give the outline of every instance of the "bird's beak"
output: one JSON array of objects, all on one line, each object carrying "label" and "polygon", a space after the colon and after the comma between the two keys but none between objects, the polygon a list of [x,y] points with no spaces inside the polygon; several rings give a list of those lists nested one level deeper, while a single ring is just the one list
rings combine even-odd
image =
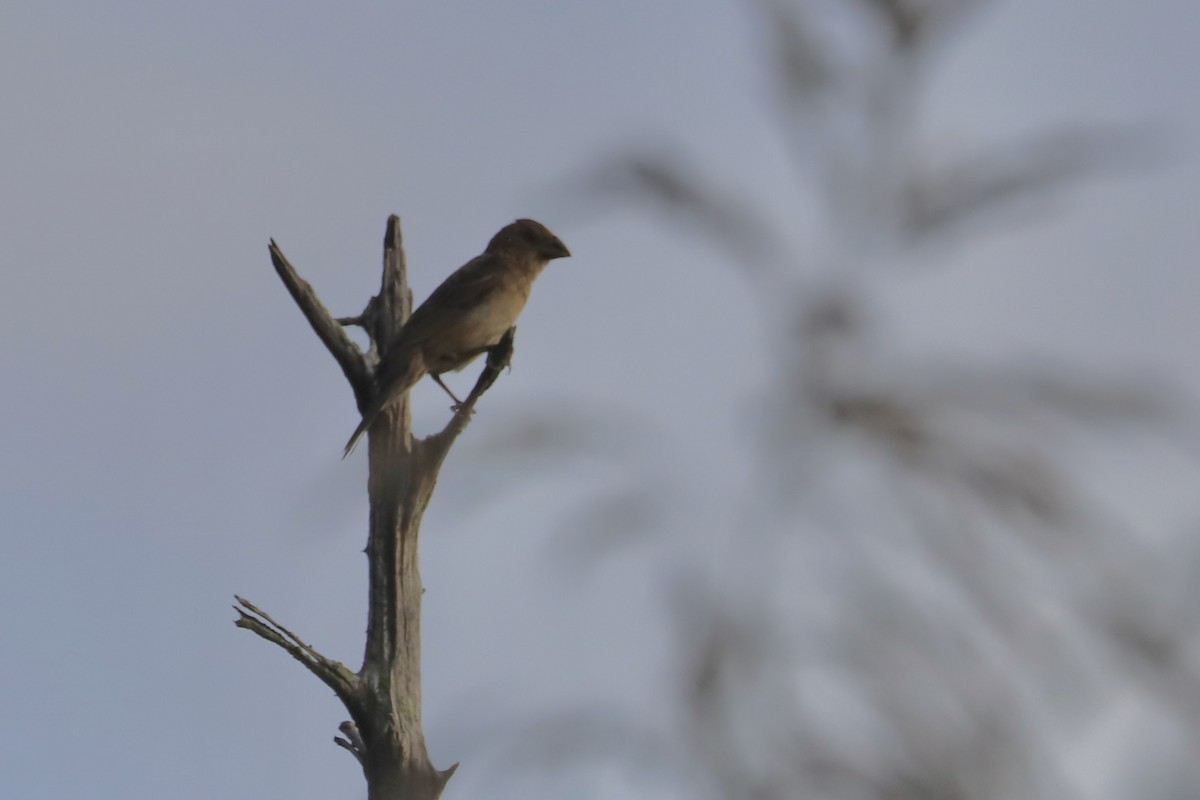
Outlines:
[{"label": "bird's beak", "polygon": [[556,236],[547,246],[546,253],[546,257],[550,260],[572,256],[569,250]]}]

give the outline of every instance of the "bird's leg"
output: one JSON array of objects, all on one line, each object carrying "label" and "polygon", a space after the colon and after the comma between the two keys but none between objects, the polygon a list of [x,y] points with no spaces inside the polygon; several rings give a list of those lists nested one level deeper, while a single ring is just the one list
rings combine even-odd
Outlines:
[{"label": "bird's leg", "polygon": [[452,406],[451,411],[456,411],[464,404],[457,397],[441,379],[439,375],[430,373],[430,377],[451,397],[454,402],[454,406]]}]

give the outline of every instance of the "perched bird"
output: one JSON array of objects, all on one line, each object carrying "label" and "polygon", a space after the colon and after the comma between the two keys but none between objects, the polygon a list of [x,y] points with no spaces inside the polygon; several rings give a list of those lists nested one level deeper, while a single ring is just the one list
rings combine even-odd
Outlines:
[{"label": "perched bird", "polygon": [[428,373],[449,393],[439,376],[444,372],[461,369],[498,343],[516,321],[529,296],[533,282],[551,260],[571,255],[566,246],[543,225],[531,219],[519,219],[500,230],[489,242],[484,252],[455,271],[418,307],[400,331],[385,360],[378,367],[378,392],[347,444],[343,457],[349,454],[380,412]]}]

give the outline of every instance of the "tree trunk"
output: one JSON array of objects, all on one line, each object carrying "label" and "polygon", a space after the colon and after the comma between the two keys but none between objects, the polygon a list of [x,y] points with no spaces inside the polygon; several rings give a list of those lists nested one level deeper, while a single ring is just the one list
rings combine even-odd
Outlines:
[{"label": "tree trunk", "polygon": [[[248,601],[237,596],[238,624],[283,648],[335,691],[352,719],[342,723],[336,743],[356,756],[367,780],[369,800],[437,800],[458,764],[439,772],[429,760],[422,729],[420,667],[420,613],[423,590],[418,563],[419,525],[450,447],[469,422],[477,399],[489,388],[512,355],[513,330],[488,355],[487,364],[473,390],[442,431],[420,440],[413,437],[407,394],[382,413],[368,431],[370,526],[366,551],[368,562],[368,623],[363,665],[357,673],[321,654]],[[375,372],[412,310],[398,217],[388,219],[381,289],[358,317],[332,319],[309,284],[301,279],[273,241],[269,250],[277,273],[323,343],[340,365],[353,391],[360,412],[368,406],[377,391]],[[342,328],[350,324],[362,326],[372,341],[365,355]]]}]

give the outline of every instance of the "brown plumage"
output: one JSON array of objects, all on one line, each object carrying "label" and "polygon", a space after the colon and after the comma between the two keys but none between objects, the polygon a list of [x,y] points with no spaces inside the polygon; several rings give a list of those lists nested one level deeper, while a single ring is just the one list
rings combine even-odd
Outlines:
[{"label": "brown plumage", "polygon": [[378,366],[378,392],[346,446],[343,456],[348,455],[382,410],[428,373],[440,383],[440,373],[461,369],[496,344],[515,323],[528,298],[532,284],[550,260],[571,255],[565,245],[541,223],[523,218],[504,227],[492,238],[484,252],[451,274],[416,310],[403,327],[386,360]]}]

